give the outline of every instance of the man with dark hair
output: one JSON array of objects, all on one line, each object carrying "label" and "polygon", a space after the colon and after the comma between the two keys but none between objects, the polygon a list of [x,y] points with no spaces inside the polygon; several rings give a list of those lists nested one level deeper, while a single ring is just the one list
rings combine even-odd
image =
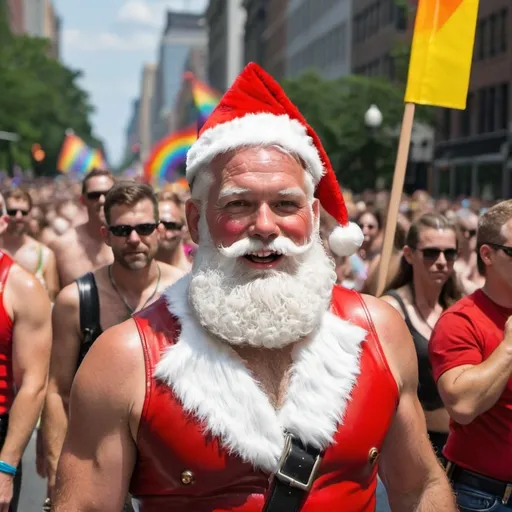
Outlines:
[{"label": "man with dark hair", "polygon": [[433,374],[442,398],[451,418],[450,433],[443,453],[448,461],[448,474],[453,481],[461,511],[475,510],[475,498],[479,507],[499,511],[509,510],[512,503],[512,445],[509,440],[512,426],[512,199],[495,205],[482,216],[478,226],[477,243],[479,271],[486,277],[483,288],[466,297],[447,310],[438,321],[429,343]]},{"label": "man with dark hair", "polygon": [[67,413],[70,390],[77,367],[97,337],[106,329],[122,322],[157,299],[163,290],[183,275],[180,270],[155,260],[161,228],[159,223],[157,199],[152,188],[148,185],[135,182],[117,182],[105,197],[104,207],[106,225],[101,228],[102,239],[113,250],[114,262],[87,274],[64,288],[57,298],[53,312],[54,342],[52,352],[48,393],[43,413],[42,426],[46,454],[49,491],[49,497],[53,489],[59,456],[65,438],[68,420]]},{"label": "man with dark hair", "polygon": [[[13,512],[17,511],[21,480],[21,460],[38,419],[45,395],[51,343],[50,301],[45,291],[36,278],[16,263],[5,252],[0,252],[0,510]],[[0,219],[0,237],[4,235],[12,218],[5,211],[5,203],[2,197],[2,215]]]},{"label": "man with dark hair", "polygon": [[11,189],[4,193],[6,211],[9,216],[9,223],[7,229],[2,238],[2,246],[15,260],[21,266],[36,277],[47,291],[52,301],[59,291],[59,282],[55,256],[52,250],[28,235],[28,228],[31,217],[32,199],[29,193],[21,189]]},{"label": "man with dark hair", "polygon": [[176,194],[169,192],[165,192],[158,195],[158,204],[160,219],[163,229],[163,233],[160,242],[156,258],[157,260],[174,266],[186,272],[191,271],[191,264],[186,255],[183,242],[183,237],[186,227],[179,199]]},{"label": "man with dark hair", "polygon": [[83,179],[81,202],[87,208],[88,220],[85,224],[69,229],[52,243],[51,247],[55,253],[61,286],[66,286],[85,273],[105,265],[112,261],[112,251],[105,243],[100,231],[105,222],[104,211],[105,196],[114,184],[114,178],[110,172],[102,170],[93,170]]}]

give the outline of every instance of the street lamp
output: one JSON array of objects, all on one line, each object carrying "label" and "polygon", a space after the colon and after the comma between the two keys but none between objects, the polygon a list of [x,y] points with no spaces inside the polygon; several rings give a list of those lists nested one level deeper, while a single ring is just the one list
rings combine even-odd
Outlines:
[{"label": "street lamp", "polygon": [[366,126],[373,129],[377,129],[381,126],[383,121],[383,117],[382,113],[376,104],[372,104],[368,109],[364,115],[364,119]]}]

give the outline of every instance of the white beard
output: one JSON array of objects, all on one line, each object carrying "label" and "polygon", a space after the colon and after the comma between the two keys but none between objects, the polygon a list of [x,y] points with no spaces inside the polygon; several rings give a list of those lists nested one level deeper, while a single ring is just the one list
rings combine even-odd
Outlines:
[{"label": "white beard", "polygon": [[[335,264],[326,253],[316,231],[306,251],[296,246],[293,256],[283,256],[284,264],[281,270],[253,270],[235,258],[226,257],[214,246],[202,214],[200,222],[200,243],[194,260],[189,289],[190,305],[202,326],[213,335],[233,345],[248,345],[267,348],[280,348],[310,336],[320,326],[323,316],[329,309],[333,287],[336,281]],[[284,246],[295,245],[289,240],[285,240]]]}]

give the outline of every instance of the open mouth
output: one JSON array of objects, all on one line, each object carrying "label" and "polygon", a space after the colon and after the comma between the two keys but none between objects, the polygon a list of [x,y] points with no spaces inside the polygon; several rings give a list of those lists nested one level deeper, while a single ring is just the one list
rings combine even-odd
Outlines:
[{"label": "open mouth", "polygon": [[260,264],[269,264],[277,262],[278,260],[282,258],[282,254],[280,253],[268,251],[260,251],[255,253],[251,253],[244,256],[244,258],[253,263]]}]

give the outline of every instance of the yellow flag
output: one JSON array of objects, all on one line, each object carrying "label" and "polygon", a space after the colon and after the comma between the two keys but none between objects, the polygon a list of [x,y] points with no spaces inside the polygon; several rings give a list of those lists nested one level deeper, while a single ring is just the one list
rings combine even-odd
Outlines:
[{"label": "yellow flag", "polygon": [[468,92],[475,35],[478,13],[479,0],[419,0],[414,33],[405,102],[410,103],[432,105],[465,110]]}]

